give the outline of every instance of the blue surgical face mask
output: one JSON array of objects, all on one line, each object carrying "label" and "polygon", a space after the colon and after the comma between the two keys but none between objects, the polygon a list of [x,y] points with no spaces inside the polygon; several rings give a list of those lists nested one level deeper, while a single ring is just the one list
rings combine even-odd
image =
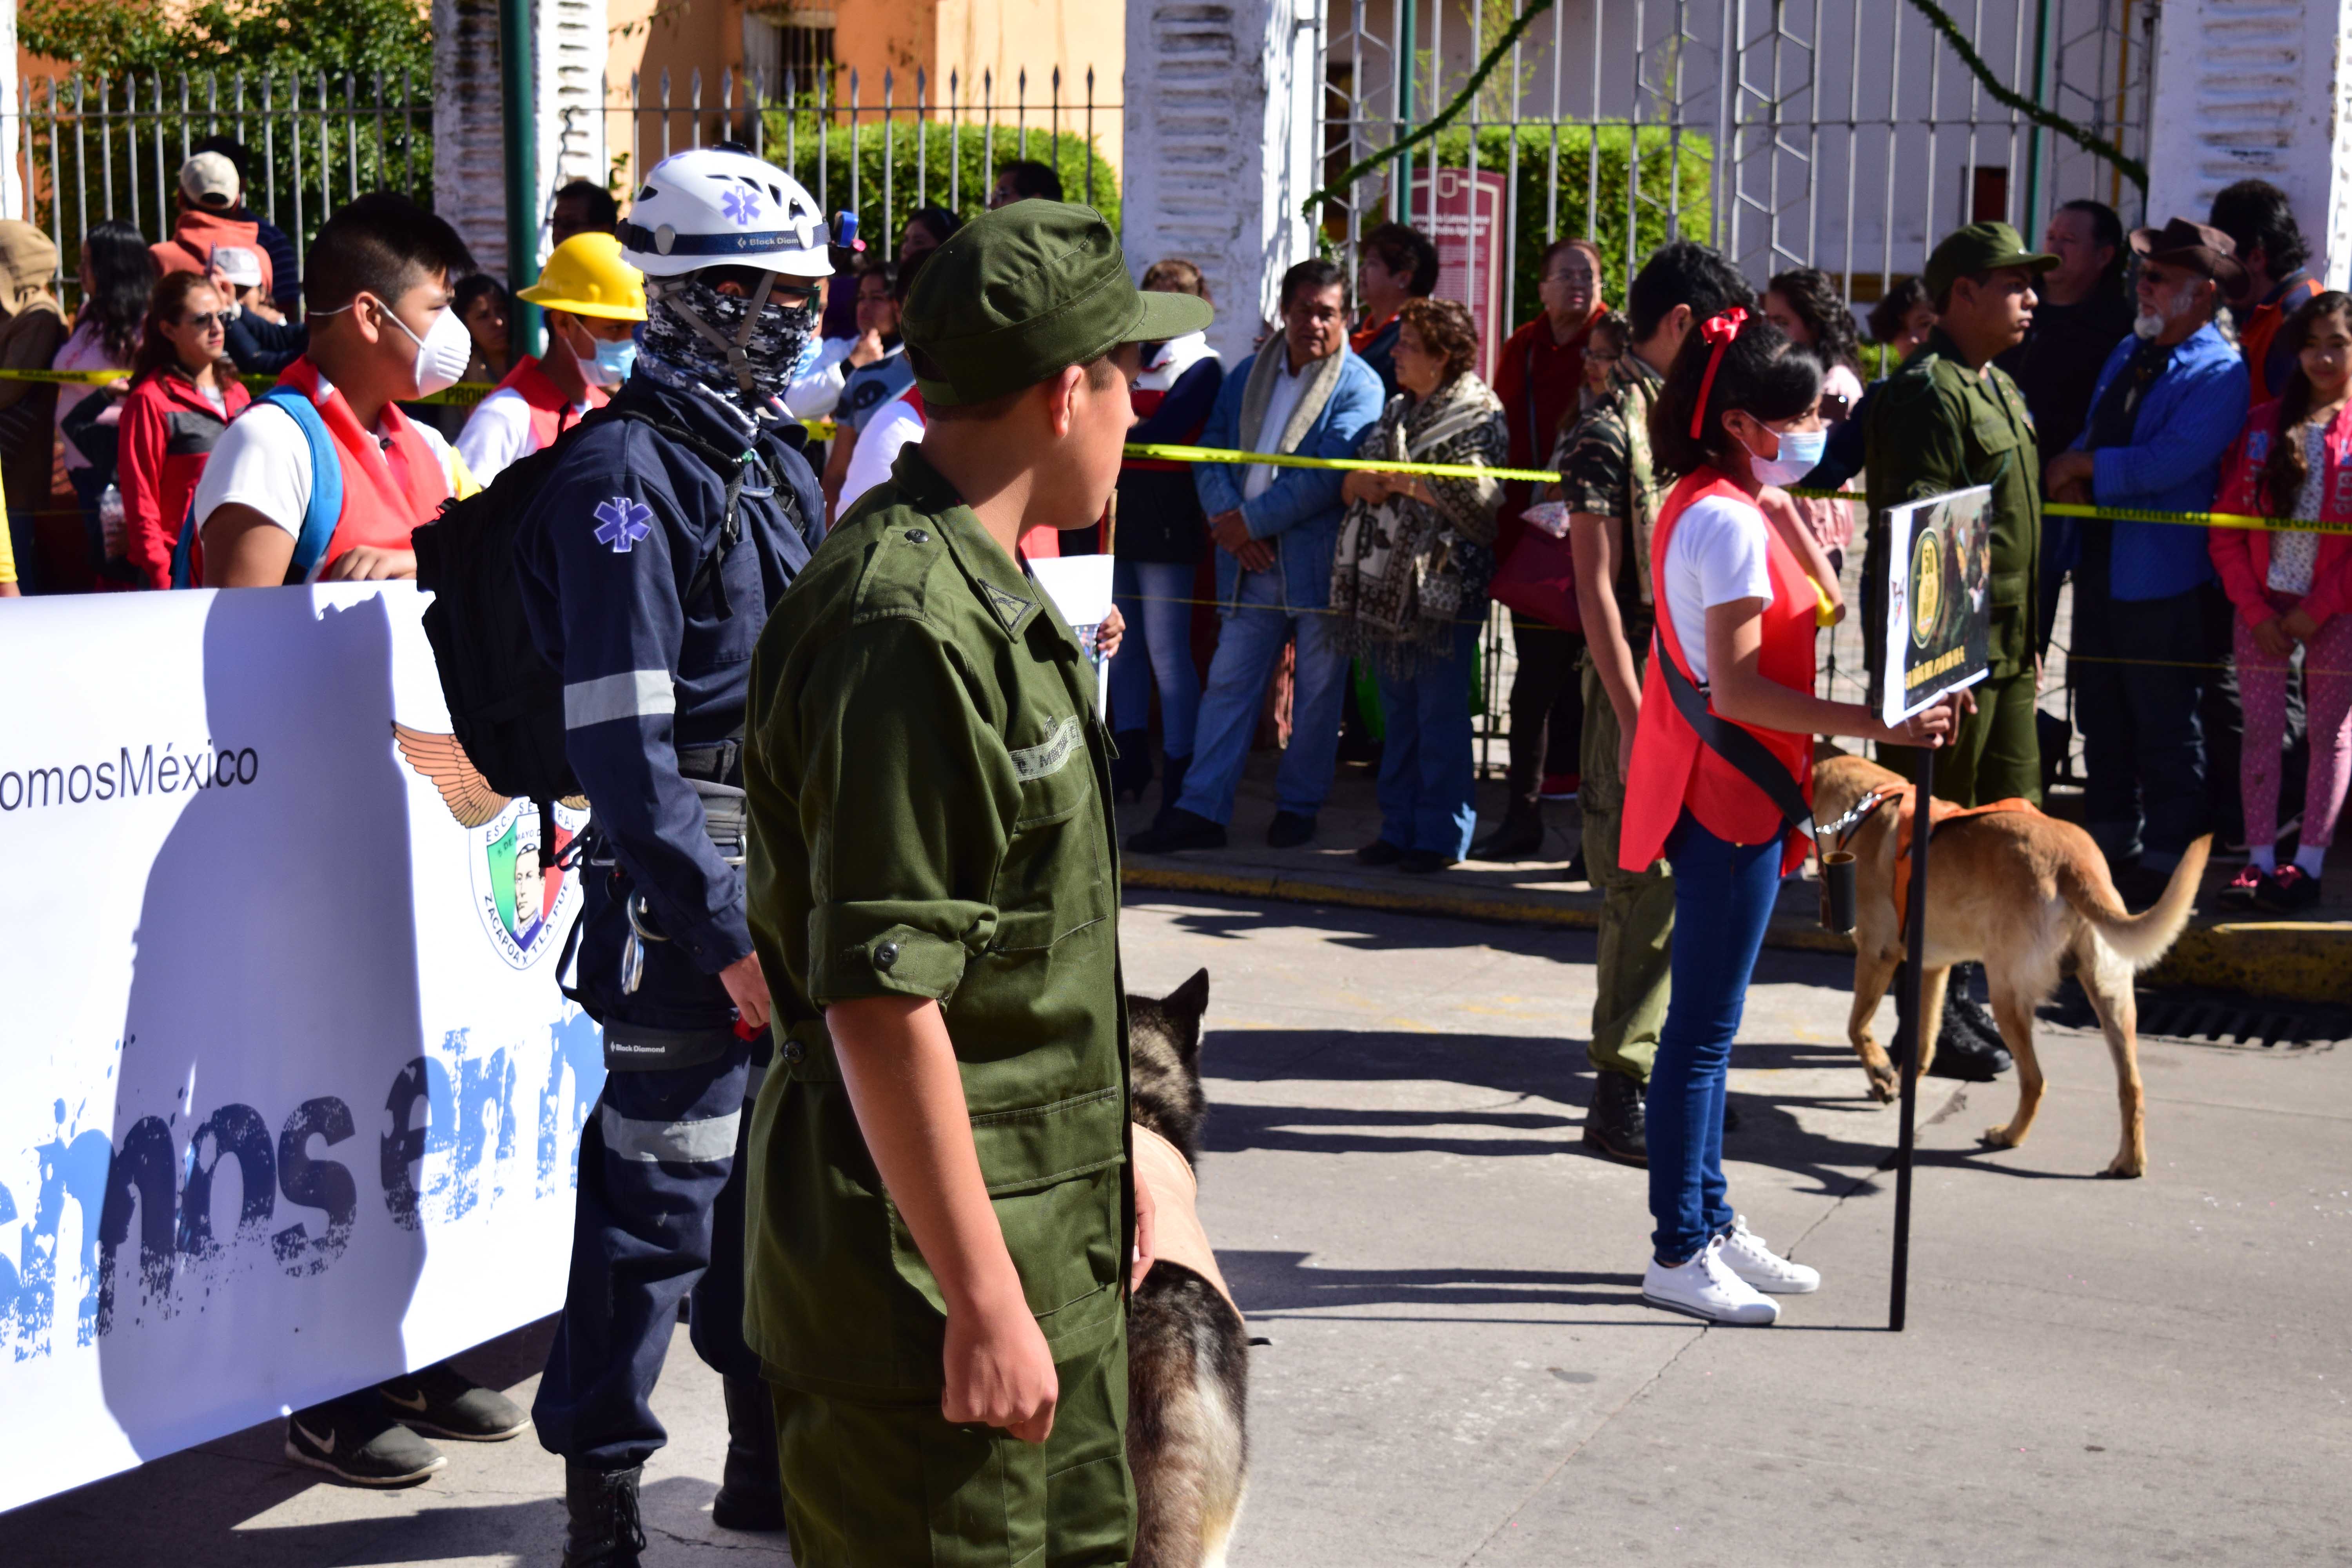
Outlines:
[{"label": "blue surgical face mask", "polygon": [[593,365],[583,365],[590,380],[600,386],[617,387],[625,384],[632,373],[638,351],[637,341],[633,337],[613,342],[595,339]]},{"label": "blue surgical face mask", "polygon": [[1819,466],[1826,453],[1827,432],[1823,431],[1779,431],[1779,455],[1769,458],[1750,453],[1752,475],[1762,484],[1783,487],[1796,484]]}]

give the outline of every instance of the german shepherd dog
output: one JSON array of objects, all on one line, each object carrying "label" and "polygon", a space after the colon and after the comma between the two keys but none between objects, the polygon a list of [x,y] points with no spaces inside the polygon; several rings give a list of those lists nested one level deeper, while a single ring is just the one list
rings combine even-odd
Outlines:
[{"label": "german shepherd dog", "polygon": [[[1950,965],[1973,960],[1984,963],[1994,1017],[2017,1065],[2019,1101],[2013,1119],[1986,1131],[1982,1142],[1997,1149],[2019,1146],[2027,1136],[2045,1085],[2032,1037],[2035,1011],[2057,988],[2063,962],[2070,956],[2107,1040],[2116,1072],[2122,1126],[2120,1149],[2104,1174],[2136,1178],[2145,1173],[2144,1097],[2137,1059],[2135,973],[2158,962],[2186,925],[2210,849],[2210,836],[2191,845],[2155,907],[2136,916],[2123,905],[2102,854],[2084,829],[2031,810],[1962,817],[1936,826],[1928,873],[1929,935],[1922,976],[1919,1072],[1932,1061]],[[1899,1088],[1895,1070],[1868,1026],[1906,952],[1894,900],[1899,813],[1891,804],[1866,818],[1846,847],[1856,854],[1856,967],[1849,1037],[1879,1100],[1893,1100]],[[1815,820],[1832,823],[1874,792],[1903,788],[1902,777],[1857,756],[1839,755],[1819,761],[1815,773]]]},{"label": "german shepherd dog", "polygon": [[[1127,1444],[1139,1507],[1133,1568],[1221,1568],[1243,1500],[1246,1476],[1247,1332],[1243,1319],[1218,1283],[1171,1258],[1158,1258],[1131,1300],[1129,1322],[1129,1414]],[[1172,1144],[1186,1168],[1196,1166],[1205,1106],[1198,1061],[1210,982],[1204,968],[1165,998],[1129,996],[1132,1121]],[[1155,1184],[1164,1231],[1178,1222],[1171,1204],[1190,1204],[1190,1188],[1174,1194]]]}]

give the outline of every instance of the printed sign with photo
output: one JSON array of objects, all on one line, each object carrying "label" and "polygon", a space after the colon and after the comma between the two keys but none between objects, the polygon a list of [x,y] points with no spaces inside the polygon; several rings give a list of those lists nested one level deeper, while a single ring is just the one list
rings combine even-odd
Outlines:
[{"label": "printed sign with photo", "polygon": [[1871,698],[1884,722],[1893,724],[1985,678],[1990,670],[1990,487],[1983,485],[1888,509],[1890,574],[1883,660]]}]

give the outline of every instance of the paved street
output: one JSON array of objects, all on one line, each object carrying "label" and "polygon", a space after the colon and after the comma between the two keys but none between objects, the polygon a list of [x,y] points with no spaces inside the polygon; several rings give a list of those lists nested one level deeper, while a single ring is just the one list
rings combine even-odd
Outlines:
[{"label": "paved street", "polygon": [[[2352,1293],[2352,1058],[2147,1042],[2150,1176],[2135,1184],[2093,1180],[2116,1142],[2112,1069],[2097,1037],[2042,1027],[2052,1091],[2026,1149],[1986,1154],[1976,1135],[2009,1114],[2011,1089],[1932,1082],[1924,1096],[1910,1331],[1885,1332],[1895,1114],[1867,1100],[1843,1037],[1848,964],[1811,953],[1767,952],[1734,1066],[1731,1190],[1755,1229],[1828,1277],[1771,1331],[1713,1330],[1643,1307],[1637,1294],[1648,1226],[1642,1174],[1585,1155],[1576,1138],[1591,1088],[1580,1040],[1592,991],[1589,934],[1152,893],[1129,901],[1128,972],[1137,990],[1165,991],[1204,964],[1213,974],[1203,1214],[1253,1330],[1252,1489],[1233,1558],[1237,1568],[1476,1563],[2288,1563],[2345,1561],[2342,1497],[2352,1449],[2352,1366],[2344,1302]],[[530,1440],[467,1451],[425,1488],[384,1496],[336,1488],[281,1465],[273,1429],[243,1434],[9,1518],[0,1558],[13,1563],[367,1564],[554,1563],[561,1473]],[[677,1439],[646,1482],[653,1564],[785,1562],[781,1542],[714,1531],[706,1514],[722,1439],[717,1389],[680,1337],[657,1402]],[[543,1329],[478,1352],[467,1364],[529,1399]]]}]

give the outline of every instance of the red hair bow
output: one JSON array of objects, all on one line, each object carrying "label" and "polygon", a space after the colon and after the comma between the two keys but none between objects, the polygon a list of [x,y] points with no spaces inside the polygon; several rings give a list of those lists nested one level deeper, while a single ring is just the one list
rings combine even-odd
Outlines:
[{"label": "red hair bow", "polygon": [[1701,439],[1706,412],[1715,379],[1727,346],[1736,339],[1750,316],[1746,308],[1735,306],[1706,321],[1700,327],[1701,339],[1713,346],[1694,410],[1690,434],[1694,440]]}]

